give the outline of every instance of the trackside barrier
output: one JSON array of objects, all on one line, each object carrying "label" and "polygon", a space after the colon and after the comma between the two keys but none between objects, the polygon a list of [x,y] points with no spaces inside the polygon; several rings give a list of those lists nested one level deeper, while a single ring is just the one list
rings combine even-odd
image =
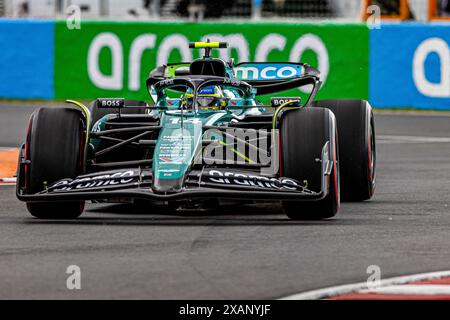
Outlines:
[{"label": "trackside barrier", "polygon": [[[191,23],[187,22],[173,23],[109,22],[82,22],[80,30],[69,30],[64,22],[57,22],[55,30],[55,97],[59,99],[70,97],[78,98],[104,96],[126,96],[132,99],[147,98],[144,82],[150,70],[159,65],[169,62],[189,61],[200,56],[202,51],[189,49],[189,42],[209,39],[213,41],[229,42],[229,49],[214,50],[213,54],[227,60],[234,58],[236,62],[243,61],[304,61],[317,66],[322,70],[324,85],[321,91],[321,97],[341,97],[368,98],[368,55],[369,33],[367,28],[360,24],[322,24],[250,23]],[[302,94],[296,89],[283,94],[290,96]],[[76,86],[67,85],[67,79],[71,80]],[[350,37],[352,41],[346,41]]]},{"label": "trackside barrier", "polygon": [[372,104],[378,107],[394,108],[401,107],[410,107],[423,109],[450,110],[450,23],[432,24],[403,23],[403,24],[382,25],[381,29],[370,30],[370,100]]},{"label": "trackside barrier", "polygon": [[13,20],[5,19],[0,21],[0,98],[7,98],[30,99],[54,99],[54,25],[54,21],[23,20]]},{"label": "trackside barrier", "polygon": [[[369,99],[374,106],[382,108],[417,108],[450,110],[450,24],[420,24],[416,23],[382,24],[380,29],[369,30],[365,24],[308,24],[286,23],[234,23],[146,22],[82,21],[81,29],[67,28],[65,21],[14,20],[0,20],[0,81],[0,98],[41,99],[88,99],[123,96],[132,99],[147,99],[145,80],[150,70],[163,63],[196,59],[200,52],[188,48],[188,42],[209,39],[213,41],[227,41],[231,46],[214,54],[226,60],[233,58],[237,61],[303,61],[321,69],[324,84],[318,95],[319,99],[347,98]],[[286,96],[305,95],[298,88],[282,94]]]}]

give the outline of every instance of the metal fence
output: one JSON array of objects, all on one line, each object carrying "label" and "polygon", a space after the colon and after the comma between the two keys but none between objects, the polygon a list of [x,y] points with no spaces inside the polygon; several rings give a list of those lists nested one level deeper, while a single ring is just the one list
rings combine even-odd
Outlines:
[{"label": "metal fence", "polygon": [[79,7],[84,17],[94,19],[170,19],[179,18],[188,20],[219,19],[235,19],[306,18],[347,18],[358,20],[361,14],[361,0],[232,0],[0,0],[0,14],[7,17],[24,17],[49,18],[65,16],[67,7],[75,5]]},{"label": "metal fence", "polygon": [[61,18],[67,15],[67,10],[72,6],[77,6],[81,12],[83,18],[92,19],[130,19],[153,20],[183,19],[187,20],[242,19],[276,19],[330,19],[350,21],[360,21],[369,5],[378,5],[383,16],[395,15],[396,11],[400,9],[402,1],[406,2],[412,18],[421,21],[426,21],[429,17],[430,3],[434,4],[439,15],[445,16],[450,14],[449,0],[0,0],[0,15],[8,17],[53,18]]}]

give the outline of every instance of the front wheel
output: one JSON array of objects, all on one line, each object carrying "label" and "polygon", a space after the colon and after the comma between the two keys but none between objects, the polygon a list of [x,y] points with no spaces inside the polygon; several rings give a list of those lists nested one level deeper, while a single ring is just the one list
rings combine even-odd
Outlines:
[{"label": "front wheel", "polygon": [[[81,173],[83,165],[83,152],[84,141],[82,141],[83,129],[83,122],[78,111],[61,108],[39,108],[31,117],[26,143],[26,159],[30,161],[25,174],[27,193],[34,194],[42,191],[56,181],[67,178],[74,178]],[[75,201],[71,202],[27,202],[27,209],[34,217],[45,219],[72,219],[80,216],[84,208],[84,201]]]},{"label": "front wheel", "polygon": [[282,201],[283,210],[288,217],[295,220],[316,220],[334,217],[340,206],[340,193],[337,136],[335,118],[331,111],[321,108],[305,108],[297,110],[288,111],[282,117],[280,130],[281,150],[281,174],[286,177],[290,177],[300,181],[306,181],[309,190],[319,192],[321,188],[322,172],[322,165],[320,161],[324,145],[328,142],[330,146],[330,157],[332,164],[331,174],[327,177],[328,183],[328,193],[324,199],[317,201]]}]

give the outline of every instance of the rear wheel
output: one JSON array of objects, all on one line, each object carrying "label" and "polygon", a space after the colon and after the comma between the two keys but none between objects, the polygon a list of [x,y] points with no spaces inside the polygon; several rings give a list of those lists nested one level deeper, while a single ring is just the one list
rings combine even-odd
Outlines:
[{"label": "rear wheel", "polygon": [[373,195],[375,190],[376,180],[375,170],[376,168],[376,149],[374,119],[372,109],[369,103],[363,100],[325,100],[315,102],[313,106],[330,109],[335,114],[337,123],[340,145],[340,155],[339,155],[341,174],[341,191],[343,200],[350,201],[362,201],[370,199]]},{"label": "rear wheel", "polygon": [[[33,114],[30,125],[31,127],[28,134],[26,147],[27,153],[26,158],[31,161],[26,171],[26,188],[28,193],[33,194],[42,191],[48,186],[57,181],[66,178],[73,178],[81,173],[83,165],[83,153],[84,141],[82,141],[83,127],[83,123],[79,113],[75,110],[56,108],[40,108]],[[38,218],[49,219],[70,219],[78,217],[82,212],[84,208],[84,201],[75,201],[71,202],[33,202],[27,203],[28,211],[34,216]]]},{"label": "rear wheel", "polygon": [[282,201],[282,206],[286,215],[292,219],[297,220],[315,220],[333,217],[338,211],[340,204],[339,173],[335,118],[333,114],[329,110],[320,108],[305,108],[299,110],[289,111],[284,114],[281,121],[280,135],[281,141],[281,174],[286,177],[290,177],[302,181],[307,181],[308,189],[319,192],[321,188],[322,172],[322,163],[316,160],[321,158],[324,145],[328,142],[330,143],[330,158],[332,161],[332,168],[330,176],[328,176],[328,194],[324,199],[317,201]]}]

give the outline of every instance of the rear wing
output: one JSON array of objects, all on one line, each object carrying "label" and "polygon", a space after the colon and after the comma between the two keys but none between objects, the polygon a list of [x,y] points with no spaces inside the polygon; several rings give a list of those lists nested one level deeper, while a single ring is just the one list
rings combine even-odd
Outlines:
[{"label": "rear wing", "polygon": [[234,75],[236,79],[245,81],[257,89],[257,93],[258,95],[274,93],[287,90],[306,85],[311,84],[315,85],[320,83],[320,72],[307,64],[299,63],[279,62],[270,63],[264,62],[245,62],[234,65]]},{"label": "rear wing", "polygon": [[159,66],[150,72],[150,74],[146,82],[148,87],[162,80],[170,78],[174,78],[178,76],[185,76],[189,75],[189,70],[190,62],[183,62],[181,63],[175,63]]},{"label": "rear wing", "polygon": [[[320,86],[320,72],[307,64],[283,62],[278,63],[258,62],[246,62],[238,64],[233,67],[233,75],[228,75],[235,78],[233,79],[245,81],[253,87],[257,89],[257,95],[272,94],[311,84],[315,86]],[[189,70],[190,63],[183,62],[159,66],[151,72],[146,82],[149,92],[151,86],[162,80],[181,77],[188,78],[204,78],[207,76],[190,75]]]}]

